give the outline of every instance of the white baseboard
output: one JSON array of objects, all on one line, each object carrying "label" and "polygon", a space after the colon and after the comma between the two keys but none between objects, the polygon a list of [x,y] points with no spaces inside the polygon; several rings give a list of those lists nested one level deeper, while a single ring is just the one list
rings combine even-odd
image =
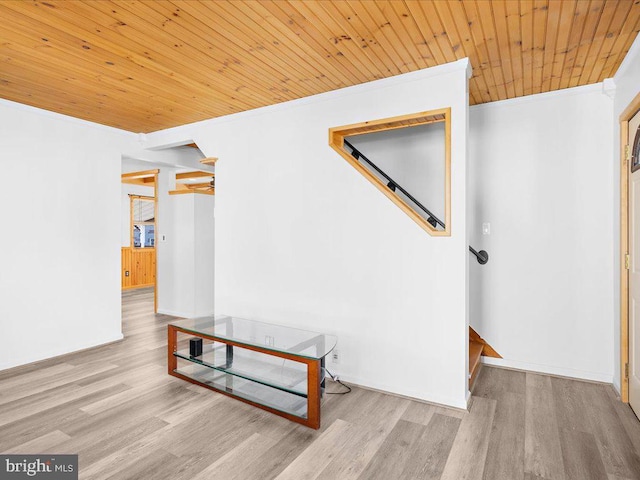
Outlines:
[{"label": "white baseboard", "polygon": [[86,350],[102,346],[119,341],[123,340],[124,336],[121,332],[115,335],[98,340],[94,340],[90,342],[68,346],[65,348],[53,348],[46,351],[38,350],[37,355],[21,358],[14,361],[0,363],[0,371],[11,369],[48,360],[73,353],[77,353]]},{"label": "white baseboard", "polygon": [[481,361],[485,364],[521,370],[572,378],[611,384],[613,383],[613,374],[606,374],[572,369],[517,361],[487,357],[481,357]]}]

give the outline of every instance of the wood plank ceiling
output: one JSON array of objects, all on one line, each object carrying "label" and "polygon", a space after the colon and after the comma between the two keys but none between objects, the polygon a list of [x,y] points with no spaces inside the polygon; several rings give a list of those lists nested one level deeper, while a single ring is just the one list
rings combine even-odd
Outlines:
[{"label": "wood plank ceiling", "polygon": [[640,2],[636,0],[555,0],[429,1],[425,0],[255,1],[57,1],[28,1],[0,0],[0,97],[135,132],[147,132],[294,99],[469,57],[474,70],[470,85],[470,103],[476,104],[599,82],[615,73],[640,28]]}]

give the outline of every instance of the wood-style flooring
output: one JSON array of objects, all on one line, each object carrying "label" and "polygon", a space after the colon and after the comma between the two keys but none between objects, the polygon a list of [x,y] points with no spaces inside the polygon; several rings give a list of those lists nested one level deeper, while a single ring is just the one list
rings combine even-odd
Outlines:
[{"label": "wood-style flooring", "polygon": [[[322,405],[322,428],[317,432],[224,396],[166,375],[166,325],[170,317],[153,314],[153,294],[149,289],[123,293],[124,341],[5,372],[0,372],[0,453],[78,453],[81,479],[193,480],[218,479],[373,479],[606,480],[640,480],[640,424],[628,406],[619,402],[611,386],[488,367],[484,366],[479,375],[469,413],[357,388],[347,395],[326,395]],[[329,383],[328,390],[339,390],[339,385]]]}]

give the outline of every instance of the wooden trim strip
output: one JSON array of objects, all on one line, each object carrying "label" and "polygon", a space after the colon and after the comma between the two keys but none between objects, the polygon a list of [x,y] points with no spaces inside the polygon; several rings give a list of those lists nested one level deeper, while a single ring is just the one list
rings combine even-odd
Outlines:
[{"label": "wooden trim strip", "polygon": [[215,189],[206,190],[190,189],[186,189],[184,190],[178,190],[168,191],[169,195],[194,194],[216,195],[215,194]]},{"label": "wooden trim strip", "polygon": [[638,94],[619,116],[620,126],[620,253],[620,261],[619,266],[620,278],[620,393],[622,402],[629,403],[629,382],[625,375],[625,370],[629,360],[629,277],[625,262],[625,258],[628,253],[629,243],[629,167],[626,161],[625,147],[628,140],[628,127],[629,121],[640,109],[640,94]]},{"label": "wooden trim strip", "polygon": [[159,169],[154,169],[156,170],[150,170],[133,172],[125,173],[121,174],[121,178],[124,179],[131,179],[148,178],[153,176],[158,173],[159,173]]}]

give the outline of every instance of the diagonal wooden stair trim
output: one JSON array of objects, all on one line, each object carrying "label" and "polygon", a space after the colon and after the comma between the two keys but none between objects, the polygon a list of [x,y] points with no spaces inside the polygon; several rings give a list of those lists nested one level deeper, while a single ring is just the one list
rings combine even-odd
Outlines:
[{"label": "diagonal wooden stair trim", "polygon": [[472,389],[481,367],[481,356],[487,356],[497,358],[502,358],[473,328],[469,327],[469,389]]},{"label": "diagonal wooden stair trim", "polygon": [[482,356],[486,356],[496,358],[502,358],[502,356],[495,351],[475,330],[471,327],[469,327],[469,341],[472,342],[472,341],[477,342],[483,345]]}]

